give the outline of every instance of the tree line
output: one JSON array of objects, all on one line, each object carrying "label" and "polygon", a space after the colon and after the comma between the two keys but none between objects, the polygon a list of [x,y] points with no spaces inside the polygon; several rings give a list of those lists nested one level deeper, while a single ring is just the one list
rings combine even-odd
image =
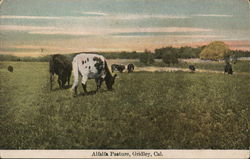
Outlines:
[{"label": "tree line", "polygon": [[[120,52],[89,52],[92,53],[97,53],[103,55],[105,58],[110,59],[140,59],[140,63],[141,62],[145,64],[150,64],[154,62],[154,59],[162,59],[163,61],[164,62],[168,64],[172,63],[173,64],[178,63],[178,59],[198,58],[216,60],[216,58],[220,58],[225,55],[218,56],[213,54],[214,53],[213,49],[209,48],[207,47],[209,46],[202,46],[194,48],[192,47],[187,46],[178,48],[169,46],[166,47],[158,48],[154,50],[154,52],[148,51],[150,50],[146,50],[143,52],[135,52],[137,51],[129,52],[124,51]],[[35,62],[48,62],[50,58],[50,55],[48,55],[37,57],[19,57],[11,55],[6,55],[0,54],[0,61],[14,61]],[[234,58],[246,57],[250,57],[250,51],[236,50],[228,50],[230,51],[226,51],[228,55]],[[73,59],[74,56],[80,53],[74,53],[70,54],[64,54],[64,55],[69,57],[69,58]],[[204,53],[204,49],[209,50],[205,53]],[[221,50],[216,48],[215,50]],[[204,54],[202,58],[201,54]],[[220,49],[223,50],[225,49]]]},{"label": "tree line", "polygon": [[154,59],[162,59],[163,62],[168,65],[172,64],[174,65],[179,63],[178,59],[199,58],[205,60],[215,60],[213,61],[222,60],[228,61],[233,60],[231,61],[236,62],[238,58],[243,57],[250,57],[250,51],[236,50],[230,50],[228,45],[221,41],[214,41],[209,44],[205,46],[202,46],[194,48],[186,46],[186,47],[175,48],[170,46],[171,47],[166,47],[160,48],[155,50],[154,54],[146,50],[144,52],[140,57],[140,62],[146,64],[144,65],[149,65],[154,63]]}]

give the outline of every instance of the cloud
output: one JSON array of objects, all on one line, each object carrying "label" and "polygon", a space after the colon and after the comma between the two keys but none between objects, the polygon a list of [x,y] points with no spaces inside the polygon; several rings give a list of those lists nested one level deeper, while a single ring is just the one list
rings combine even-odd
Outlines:
[{"label": "cloud", "polygon": [[129,50],[129,48],[124,48],[118,47],[120,48],[88,48],[84,50],[90,52],[94,52],[98,51],[102,52],[103,50],[112,52],[119,51],[124,51],[122,50],[130,51],[135,51],[131,49]]},{"label": "cloud", "polygon": [[193,14],[195,15],[191,15],[194,16],[207,17],[233,17],[233,15],[223,14]]},{"label": "cloud", "polygon": [[82,19],[91,18],[93,17],[75,16],[56,16],[58,17],[52,16],[24,16],[8,15],[2,15],[1,17],[0,15],[0,19],[18,19],[33,20],[71,20],[78,19],[76,20]]},{"label": "cloud", "polygon": [[181,38],[195,38],[193,39],[197,38],[201,39],[214,38],[220,38],[224,36],[216,35],[173,35],[170,37]]},{"label": "cloud", "polygon": [[158,33],[162,32],[164,33],[189,32],[187,33],[194,32],[211,32],[214,30],[205,28],[185,27],[143,27],[123,28],[114,28],[96,27],[68,28],[61,26],[63,27],[53,27],[33,26],[13,25],[0,25],[0,30],[3,31],[25,31],[30,34],[35,34],[56,35],[108,35],[125,33]]},{"label": "cloud", "polygon": [[143,19],[153,18],[168,19],[179,19],[190,18],[190,16],[180,15],[182,16],[173,15],[157,14],[132,14],[126,13],[122,14],[118,13],[117,14],[113,13],[97,12],[80,12],[81,14],[85,16],[89,16],[93,18],[97,18],[114,19],[128,20]]},{"label": "cloud", "polygon": [[53,30],[57,28],[54,27],[46,27],[34,26],[30,26],[14,25],[0,25],[0,30],[3,31],[27,31],[42,30]]},{"label": "cloud", "polygon": [[52,46],[44,45],[17,45],[15,46],[10,46],[11,48],[24,49],[22,48],[29,49],[42,49],[40,48],[47,49],[60,49],[61,47]]},{"label": "cloud", "polygon": [[37,30],[31,31],[28,33],[33,34],[37,34],[56,35],[73,35],[77,36],[84,35],[108,35],[126,33],[157,33],[161,32],[166,33],[185,32],[210,32],[214,31],[211,29],[201,28],[181,27],[157,27],[155,28],[87,28],[75,29],[71,28],[69,31],[69,29],[61,28],[54,28],[50,30]]},{"label": "cloud", "polygon": [[105,16],[109,15],[109,14],[102,12],[81,12],[82,15],[89,16]]},{"label": "cloud", "polygon": [[9,46],[9,48],[22,49],[38,50],[41,51],[39,50],[44,49],[44,52],[51,51],[51,50],[62,51],[71,51],[75,49],[74,47],[64,47],[58,46],[42,45],[12,45],[14,46]]},{"label": "cloud", "polygon": [[188,16],[184,16],[168,15],[159,15],[155,14],[154,16],[154,14],[150,15],[146,14],[123,14],[125,15],[121,14],[116,14],[118,15],[111,15],[105,18],[114,19],[129,20],[145,19],[153,18],[158,19],[182,19],[191,18]]},{"label": "cloud", "polygon": [[185,16],[167,15],[163,15],[151,14],[153,15],[145,14],[112,14],[101,12],[81,12],[82,16],[60,16],[54,17],[56,16],[27,16],[9,15],[2,15],[1,14],[0,19],[17,19],[36,20],[71,20],[90,19],[96,19],[117,20],[128,20],[147,19],[151,18],[166,19],[181,19],[190,18],[189,16]]},{"label": "cloud", "polygon": [[88,36],[93,35],[91,36],[98,35],[102,35],[106,33],[104,31],[96,30],[96,31],[91,29],[89,30],[77,30],[71,29],[73,30],[63,29],[54,29],[52,30],[41,30],[31,31],[27,32],[30,34],[34,34],[51,35],[61,35],[78,36]]},{"label": "cloud", "polygon": [[250,40],[241,40],[237,41],[233,40],[229,40],[224,42],[230,46],[230,47],[235,48],[250,48]]},{"label": "cloud", "polygon": [[210,32],[213,30],[211,29],[202,28],[186,27],[160,27],[156,28],[138,28],[138,32]]},{"label": "cloud", "polygon": [[91,17],[77,16],[56,16],[58,17],[52,16],[25,16],[9,15],[2,15],[1,14],[0,19],[17,19],[32,20],[72,20],[76,19],[76,20],[89,18]]},{"label": "cloud", "polygon": [[34,19],[34,20],[39,19],[50,20],[61,19],[64,17],[57,17],[43,16],[23,16],[9,15],[2,15],[1,17],[0,15],[0,19]]},{"label": "cloud", "polygon": [[40,52],[28,52],[27,54],[27,51],[23,52],[22,51],[8,52],[4,52],[0,51],[0,54],[11,55],[21,57],[26,57],[27,56],[32,57],[36,57],[44,55]]}]

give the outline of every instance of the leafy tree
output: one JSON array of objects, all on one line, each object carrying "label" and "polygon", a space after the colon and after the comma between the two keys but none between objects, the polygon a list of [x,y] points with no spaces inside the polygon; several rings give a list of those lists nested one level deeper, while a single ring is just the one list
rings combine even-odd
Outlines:
[{"label": "leafy tree", "polygon": [[162,56],[162,58],[163,62],[169,65],[172,63],[173,65],[178,63],[178,61],[177,54],[173,52],[169,51],[166,51]]},{"label": "leafy tree", "polygon": [[153,63],[154,63],[154,53],[153,55],[150,51],[146,50],[145,49],[144,53],[142,53],[139,59],[141,63],[143,63],[147,65],[149,65]]},{"label": "leafy tree", "polygon": [[200,54],[200,58],[203,59],[216,60],[228,58],[230,56],[229,47],[223,42],[219,41],[215,41],[213,42],[212,42],[207,46],[204,48]]}]

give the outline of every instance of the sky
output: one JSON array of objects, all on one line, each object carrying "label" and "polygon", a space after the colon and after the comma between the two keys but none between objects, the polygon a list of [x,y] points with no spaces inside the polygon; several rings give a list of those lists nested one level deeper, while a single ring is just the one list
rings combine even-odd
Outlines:
[{"label": "sky", "polygon": [[145,49],[154,51],[154,49],[169,46],[177,47],[186,46],[196,47],[207,44],[212,41],[224,41],[231,49],[246,50],[250,50],[250,9],[248,0],[0,0],[0,54],[10,54],[18,56],[38,56],[59,53],[94,52],[144,51]]}]

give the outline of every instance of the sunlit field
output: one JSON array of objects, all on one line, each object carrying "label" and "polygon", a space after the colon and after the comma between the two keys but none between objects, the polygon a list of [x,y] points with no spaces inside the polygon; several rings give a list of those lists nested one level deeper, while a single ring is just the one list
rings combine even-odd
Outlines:
[{"label": "sunlit field", "polygon": [[[152,149],[249,149],[249,135],[250,121],[249,117],[250,95],[250,75],[245,64],[238,64],[234,66],[238,72],[246,72],[242,74],[231,75],[214,73],[192,73],[179,71],[175,72],[149,72],[119,73],[115,83],[113,91],[107,91],[105,84],[102,85],[101,91],[95,94],[87,95],[82,95],[83,91],[79,84],[79,96],[73,97],[70,89],[60,90],[55,78],[52,92],[50,91],[49,82],[48,63],[38,62],[0,62],[0,69],[0,149],[91,149],[96,148],[101,149],[120,148],[133,149],[137,148]],[[96,89],[94,80],[88,80],[87,87],[89,91]],[[7,71],[8,64],[15,68],[13,73]]]}]

